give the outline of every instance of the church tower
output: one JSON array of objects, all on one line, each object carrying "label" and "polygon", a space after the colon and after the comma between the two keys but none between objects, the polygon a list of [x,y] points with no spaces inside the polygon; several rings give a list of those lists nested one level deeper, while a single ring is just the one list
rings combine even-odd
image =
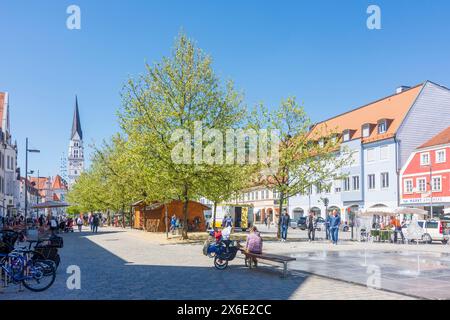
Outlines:
[{"label": "church tower", "polygon": [[76,179],[80,176],[84,169],[84,160],[83,137],[79,113],[77,96],[75,102],[75,107],[72,126],[71,135],[69,144],[68,157],[68,182],[69,188],[75,183]]}]

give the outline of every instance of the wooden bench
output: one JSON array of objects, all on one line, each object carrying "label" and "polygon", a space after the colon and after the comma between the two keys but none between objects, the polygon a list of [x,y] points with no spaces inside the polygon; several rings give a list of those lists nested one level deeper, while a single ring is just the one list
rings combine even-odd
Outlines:
[{"label": "wooden bench", "polygon": [[246,251],[243,249],[239,249],[245,256],[246,265],[250,268],[252,268],[252,259],[255,258],[260,260],[273,261],[271,262],[281,263],[283,266],[283,273],[282,277],[285,278],[287,275],[287,263],[291,261],[295,261],[297,259],[296,258],[285,256],[272,254],[264,253],[260,254],[250,253]]}]

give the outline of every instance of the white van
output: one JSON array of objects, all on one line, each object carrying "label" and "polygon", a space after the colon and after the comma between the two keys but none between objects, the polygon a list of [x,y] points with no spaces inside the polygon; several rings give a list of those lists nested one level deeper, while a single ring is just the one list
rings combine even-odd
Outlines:
[{"label": "white van", "polygon": [[[418,224],[423,230],[422,240],[426,243],[430,244],[434,241],[439,241],[445,244],[449,241],[449,236],[447,233],[448,227],[446,221],[434,220],[418,220]],[[402,231],[407,239],[408,238],[407,233],[407,226],[403,226]]]}]

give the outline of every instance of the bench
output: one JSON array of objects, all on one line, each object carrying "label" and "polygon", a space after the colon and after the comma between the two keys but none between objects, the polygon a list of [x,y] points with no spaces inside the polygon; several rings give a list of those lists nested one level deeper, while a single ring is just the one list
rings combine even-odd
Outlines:
[{"label": "bench", "polygon": [[287,275],[287,263],[291,261],[295,261],[297,259],[296,258],[285,256],[272,254],[264,253],[260,254],[250,253],[246,251],[243,249],[239,249],[245,256],[245,261],[246,265],[250,268],[252,268],[252,260],[253,258],[261,260],[272,261],[272,262],[281,263],[283,266],[283,273],[282,277],[285,278]]}]

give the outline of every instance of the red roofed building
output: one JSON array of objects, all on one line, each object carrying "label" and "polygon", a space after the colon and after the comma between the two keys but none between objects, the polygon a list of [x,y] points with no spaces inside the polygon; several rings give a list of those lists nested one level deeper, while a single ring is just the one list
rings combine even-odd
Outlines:
[{"label": "red roofed building", "polygon": [[433,216],[436,217],[442,213],[443,209],[450,207],[450,126],[436,135],[420,146],[412,153],[401,172],[401,204],[407,206],[412,206],[424,208],[428,211],[433,205]]}]

